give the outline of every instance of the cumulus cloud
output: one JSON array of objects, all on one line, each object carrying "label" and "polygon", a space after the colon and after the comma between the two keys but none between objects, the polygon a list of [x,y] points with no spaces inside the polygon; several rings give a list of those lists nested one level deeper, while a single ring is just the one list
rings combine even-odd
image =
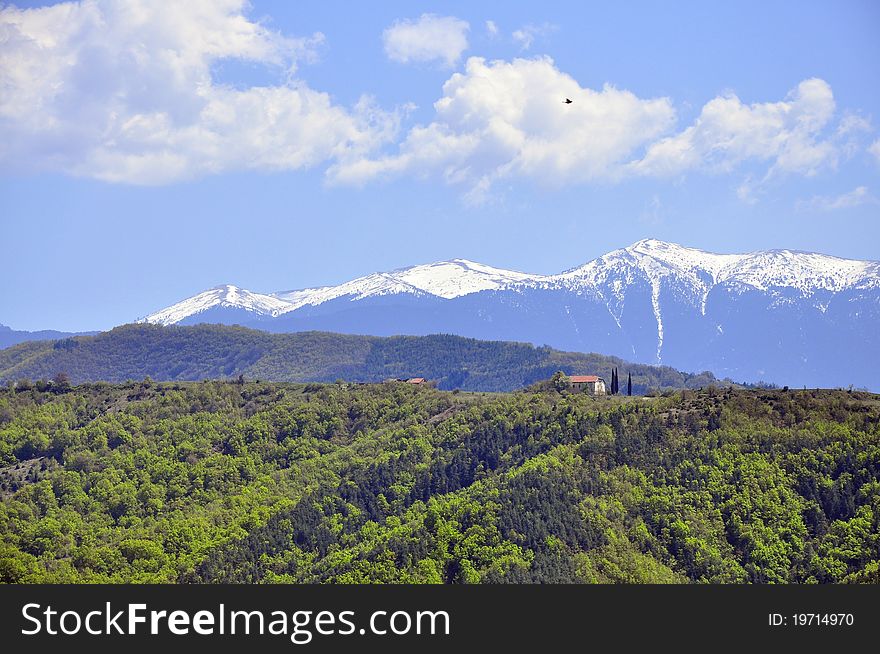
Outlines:
[{"label": "cumulus cloud", "polygon": [[[635,152],[668,131],[674,124],[675,112],[668,98],[643,99],[628,91],[607,85],[600,90],[581,87],[572,77],[558,70],[550,57],[490,62],[476,56],[467,60],[465,72],[453,74],[444,85],[442,97],[434,103],[435,117],[430,124],[413,126],[394,155],[345,161],[330,170],[331,179],[341,183],[361,184],[373,179],[407,173],[425,177],[438,175],[450,183],[465,184],[473,197],[478,197],[500,179],[518,177],[536,179],[550,185],[617,178]],[[563,104],[565,97],[572,98],[573,104]]]},{"label": "cumulus cloud", "polygon": [[[23,10],[9,5],[0,11],[0,166],[8,170],[47,169],[112,181],[148,184],[164,183],[211,173],[245,169],[290,170],[306,168],[327,161],[361,156],[394,136],[398,115],[379,111],[367,97],[350,110],[334,104],[329,96],[295,80],[297,62],[310,59],[324,37],[288,38],[245,16],[246,0],[189,0],[184,3],[157,3],[147,0],[91,0]],[[280,78],[278,85],[237,90],[212,80],[211,67],[230,58],[272,67]]]},{"label": "cumulus cloud", "polygon": [[441,62],[449,67],[453,67],[468,47],[467,33],[470,27],[467,22],[454,17],[444,17],[431,14],[423,14],[418,20],[399,20],[385,30],[383,34],[384,50],[389,59],[402,63],[423,62]]},{"label": "cumulus cloud", "polygon": [[825,212],[851,208],[867,204],[878,204],[878,199],[873,196],[865,186],[860,186],[849,192],[835,196],[813,196],[811,199],[798,201],[796,208],[801,211],[821,211]]},{"label": "cumulus cloud", "polygon": [[838,151],[831,139],[821,137],[834,114],[835,104],[830,86],[820,78],[802,81],[782,102],[745,104],[735,94],[725,94],[708,102],[694,123],[684,130],[652,144],[643,158],[633,163],[634,172],[650,175],[676,175],[692,169],[726,172],[749,160],[768,162],[770,173],[794,172],[806,175],[815,174],[822,166],[835,165]]},{"label": "cumulus cloud", "polygon": [[[746,104],[731,92],[707,101],[691,126],[675,131],[676,112],[669,98],[644,98],[607,84],[599,90],[581,87],[576,80],[558,69],[549,57],[495,61],[474,57],[467,60],[465,72],[453,74],[444,85],[442,97],[434,103],[435,115],[430,123],[412,126],[394,154],[350,158],[327,171],[332,182],[356,184],[406,174],[424,178],[435,177],[466,187],[467,197],[480,199],[500,180],[514,178],[531,179],[551,186],[574,183],[613,182],[632,176],[671,177],[691,172],[730,173],[745,168],[747,175],[736,191],[742,201],[753,203],[769,179],[789,174],[811,176],[848,156],[857,135],[871,129],[867,120],[848,114],[834,124],[835,103],[830,86],[821,79],[804,80],[781,101]],[[561,102],[568,96],[573,104]]]}]

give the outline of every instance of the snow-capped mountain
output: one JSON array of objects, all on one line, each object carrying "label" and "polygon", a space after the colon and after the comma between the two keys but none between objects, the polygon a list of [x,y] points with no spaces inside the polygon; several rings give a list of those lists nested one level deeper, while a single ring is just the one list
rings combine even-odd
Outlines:
[{"label": "snow-capped mountain", "polygon": [[404,294],[416,296],[426,295],[449,299],[483,291],[502,289],[521,282],[541,280],[541,276],[500,269],[462,259],[447,261],[409,267],[385,273],[375,273],[335,286],[289,291],[273,294],[279,299],[289,303],[288,312],[307,305],[316,306],[341,297],[347,297],[353,300],[361,300],[371,297]]},{"label": "snow-capped mountain", "polygon": [[449,299],[483,291],[503,289],[517,283],[540,281],[545,277],[500,269],[462,259],[414,266],[388,272],[377,272],[339,285],[286,291],[269,294],[256,293],[230,284],[214,287],[136,321],[163,325],[188,324],[194,319],[204,323],[205,313],[214,310],[211,316],[219,309],[238,314],[245,311],[245,318],[253,319],[278,316],[307,306],[314,307],[339,298],[345,298],[354,301],[377,297],[398,295],[427,296]]},{"label": "snow-capped mountain", "polygon": [[[719,295],[730,293],[737,295],[757,291],[765,294],[775,302],[792,303],[796,300],[823,311],[827,309],[827,293],[838,293],[851,289],[880,288],[880,263],[845,259],[820,254],[785,250],[764,251],[745,254],[716,254],[661,241],[648,239],[640,241],[627,248],[615,251],[553,278],[558,286],[574,292],[593,294],[604,304],[619,327],[628,296],[641,285],[650,288],[651,308],[656,325],[657,339],[656,362],[663,360],[665,304],[684,308],[696,310],[705,318],[710,294]],[[724,330],[719,322],[716,327],[720,334]],[[667,297],[661,303],[661,294]]]},{"label": "snow-capped mountain", "polygon": [[137,321],[165,325],[181,323],[194,316],[198,316],[211,309],[230,309],[247,314],[252,314],[249,318],[274,317],[289,309],[288,303],[274,296],[256,293],[227,284],[215,287],[184,300]]},{"label": "snow-capped mountain", "polygon": [[144,321],[168,325],[202,322],[238,323],[273,331],[324,330],[375,335],[449,333],[485,338],[527,341],[565,349],[609,353],[642,362],[670,364],[682,369],[708,370],[742,380],[762,379],[794,385],[864,385],[880,389],[880,374],[866,361],[880,362],[880,262],[850,260],[813,253],[777,250],[738,254],[716,254],[656,240],[644,240],[594,259],[582,266],[554,275],[538,275],[500,269],[461,259],[374,273],[339,285],[262,294],[230,286],[213,288],[146,317]]},{"label": "snow-capped mountain", "polygon": [[582,266],[552,277],[571,288],[602,286],[607,279],[630,269],[637,269],[656,286],[666,277],[676,277],[698,294],[705,293],[718,284],[733,283],[760,290],[790,288],[807,297],[818,291],[840,291],[863,283],[880,285],[880,262],[843,259],[827,255],[787,250],[762,251],[746,254],[717,254],[656,240],[649,239],[640,241],[627,248],[613,251]]}]

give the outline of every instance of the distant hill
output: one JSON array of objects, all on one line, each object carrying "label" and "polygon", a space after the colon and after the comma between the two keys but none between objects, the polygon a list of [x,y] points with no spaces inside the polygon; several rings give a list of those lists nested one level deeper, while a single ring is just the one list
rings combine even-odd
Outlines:
[{"label": "distant hill", "polygon": [[27,331],[23,330],[14,330],[7,326],[0,324],[0,349],[6,348],[16,344],[28,341],[51,340],[64,338],[76,335],[90,335],[96,332],[82,332],[78,333],[64,332],[53,330]]},{"label": "distant hill", "polygon": [[712,373],[688,374],[669,367],[629,363],[618,358],[596,354],[571,353],[519,343],[480,340],[448,335],[376,337],[314,332],[273,334],[241,327],[216,325],[170,326],[140,324],[122,326],[97,335],[25,343],[0,351],[0,381],[49,378],[63,371],[74,382],[138,380],[148,376],[157,381],[186,381],[243,376],[249,380],[326,382],[341,379],[360,382],[419,376],[436,382],[439,388],[479,391],[506,391],[522,388],[562,370],[569,374],[588,373],[610,378],[611,367],[618,366],[622,380],[632,372],[634,392],[642,393],[651,388],[697,388],[719,382]]}]

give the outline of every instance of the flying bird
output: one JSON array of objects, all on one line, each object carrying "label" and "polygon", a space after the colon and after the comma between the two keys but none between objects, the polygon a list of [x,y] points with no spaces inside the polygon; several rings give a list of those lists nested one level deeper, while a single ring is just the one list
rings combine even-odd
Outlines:
[{"label": "flying bird", "polygon": [[571,104],[573,101],[571,99],[567,98],[563,101],[566,104]]}]

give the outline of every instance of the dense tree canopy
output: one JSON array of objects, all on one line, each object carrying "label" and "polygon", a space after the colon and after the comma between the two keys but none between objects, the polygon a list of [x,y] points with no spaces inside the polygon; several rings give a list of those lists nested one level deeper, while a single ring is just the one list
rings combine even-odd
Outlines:
[{"label": "dense tree canopy", "polygon": [[592,397],[552,389],[500,394],[449,392],[403,384],[293,384],[221,382],[158,383],[148,380],[138,383],[24,386],[0,391],[0,579],[6,582],[447,582],[451,583],[594,582],[880,582],[880,398],[865,393],[727,389],[685,390],[651,398]]}]

